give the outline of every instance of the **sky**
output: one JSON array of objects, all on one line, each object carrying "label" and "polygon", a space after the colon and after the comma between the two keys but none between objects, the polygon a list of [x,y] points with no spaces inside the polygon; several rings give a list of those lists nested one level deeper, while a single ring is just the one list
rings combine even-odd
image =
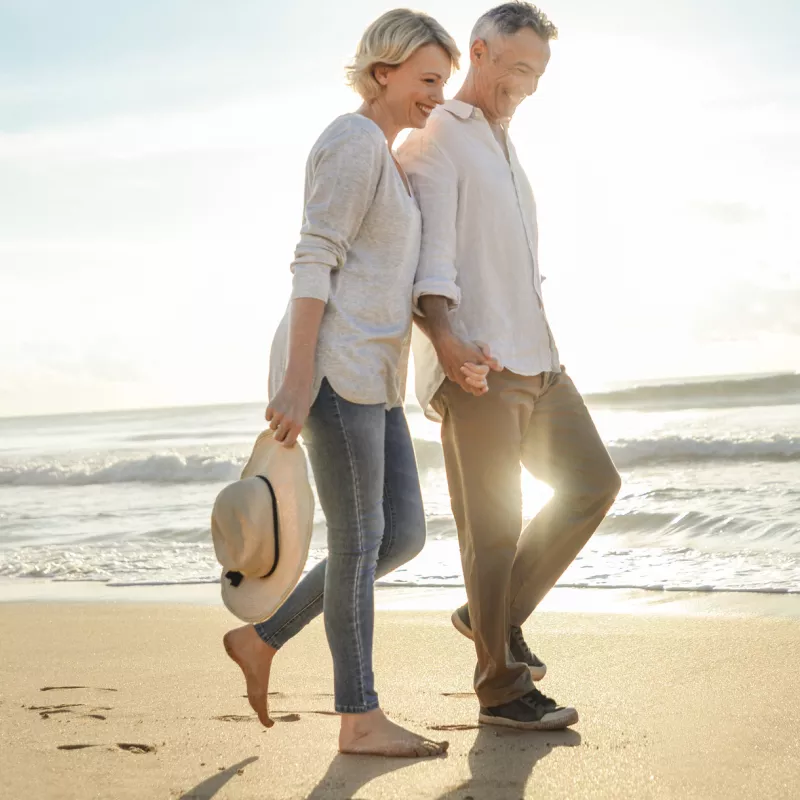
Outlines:
[{"label": "sky", "polygon": [[[125,408],[265,400],[270,341],[289,297],[291,258],[300,228],[305,157],[317,136],[333,118],[360,105],[344,82],[344,69],[365,26],[394,4],[377,1],[163,0],[111,3],[106,0],[0,0],[0,416]],[[794,0],[764,0],[757,6],[737,0],[543,0],[542,7],[561,30],[547,73],[512,123],[511,134],[537,195],[546,306],[563,360],[581,388],[589,391],[620,382],[702,375],[800,371],[800,5]],[[467,51],[469,31],[486,2],[432,0],[418,6],[437,18]],[[455,94],[464,73],[452,77],[446,94]]]}]

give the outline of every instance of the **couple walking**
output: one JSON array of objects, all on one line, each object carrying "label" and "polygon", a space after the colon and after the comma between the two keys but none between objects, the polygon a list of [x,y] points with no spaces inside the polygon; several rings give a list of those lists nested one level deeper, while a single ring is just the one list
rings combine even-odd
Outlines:
[{"label": "couple walking", "polygon": [[[468,603],[452,614],[457,630],[474,640],[477,659],[474,682],[481,722],[525,729],[557,729],[577,723],[577,712],[546,697],[533,685],[546,671],[523,639],[522,625],[597,528],[619,491],[619,477],[576,388],[562,367],[544,310],[537,256],[537,223],[533,193],[508,135],[508,125],[521,101],[534,93],[547,65],[556,30],[543,13],[527,2],[508,2],[479,18],[470,40],[468,77],[454,99],[444,101],[444,85],[459,63],[460,52],[449,34],[428,15],[399,9],[383,15],[364,33],[348,77],[365,102],[358,111],[335,119],[314,145],[307,163],[304,222],[294,261],[291,302],[272,344],[268,417],[273,439],[290,449],[302,431],[328,528],[328,558],[313,568],[266,622],[234,629],[225,636],[225,648],[245,674],[249,701],[263,724],[270,726],[267,697],[270,668],[278,650],[322,611],[333,660],[336,711],[341,715],[340,751],[401,756],[437,755],[447,748],[392,723],[381,711],[372,670],[373,582],[418,554],[425,541],[425,520],[413,448],[403,409],[407,363],[412,337],[418,397],[427,416],[440,421],[447,474],[460,545]],[[522,531],[520,465],[554,488],[553,498]],[[391,148],[401,129],[413,129],[396,155]]]}]

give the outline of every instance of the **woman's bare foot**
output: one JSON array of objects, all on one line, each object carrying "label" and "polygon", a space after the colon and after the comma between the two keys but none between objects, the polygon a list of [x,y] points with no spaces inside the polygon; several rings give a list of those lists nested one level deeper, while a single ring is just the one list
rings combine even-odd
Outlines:
[{"label": "woman's bare foot", "polygon": [[257,714],[260,721],[265,727],[271,727],[275,724],[269,717],[267,697],[271,663],[277,650],[266,644],[259,636],[252,625],[248,625],[229,631],[223,638],[223,643],[228,656],[241,668],[245,678],[249,703]]},{"label": "woman's bare foot", "polygon": [[387,719],[380,708],[363,714],[342,714],[339,741],[339,749],[341,753],[413,758],[435,756],[443,754],[449,746],[448,742],[435,742],[403,728]]}]

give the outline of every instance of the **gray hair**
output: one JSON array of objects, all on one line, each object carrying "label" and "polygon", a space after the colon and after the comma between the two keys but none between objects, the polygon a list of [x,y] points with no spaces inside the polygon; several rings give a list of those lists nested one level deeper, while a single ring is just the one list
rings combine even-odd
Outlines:
[{"label": "gray hair", "polygon": [[384,14],[368,27],[358,45],[354,60],[347,70],[347,83],[367,101],[372,101],[380,95],[382,88],[374,75],[374,70],[377,65],[399,66],[421,47],[430,44],[435,44],[442,48],[448,56],[453,70],[458,70],[460,53],[454,39],[436,20],[426,14],[405,9],[395,9]]},{"label": "gray hair", "polygon": [[558,38],[558,29],[538,7],[522,0],[515,0],[498,6],[490,10],[480,17],[473,29],[470,40],[470,47],[477,40],[488,41],[495,36],[510,36],[515,34],[523,28],[528,27],[546,41]]}]

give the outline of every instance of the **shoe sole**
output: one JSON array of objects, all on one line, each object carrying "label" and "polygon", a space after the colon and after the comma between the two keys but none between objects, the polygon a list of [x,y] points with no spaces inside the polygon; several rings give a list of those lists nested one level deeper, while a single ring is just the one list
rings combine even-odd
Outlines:
[{"label": "shoe sole", "polygon": [[[471,629],[465,624],[455,610],[451,616],[451,622],[457,631],[467,638],[474,641],[474,638]],[[529,666],[529,670],[533,681],[537,682],[542,680],[546,676],[547,668],[545,664],[540,667]]]},{"label": "shoe sole", "polygon": [[511,728],[521,730],[544,731],[565,729],[579,722],[578,712],[573,708],[566,708],[559,711],[548,714],[541,720],[534,722],[525,722],[512,719],[483,714],[479,714],[479,723],[486,725]]}]

